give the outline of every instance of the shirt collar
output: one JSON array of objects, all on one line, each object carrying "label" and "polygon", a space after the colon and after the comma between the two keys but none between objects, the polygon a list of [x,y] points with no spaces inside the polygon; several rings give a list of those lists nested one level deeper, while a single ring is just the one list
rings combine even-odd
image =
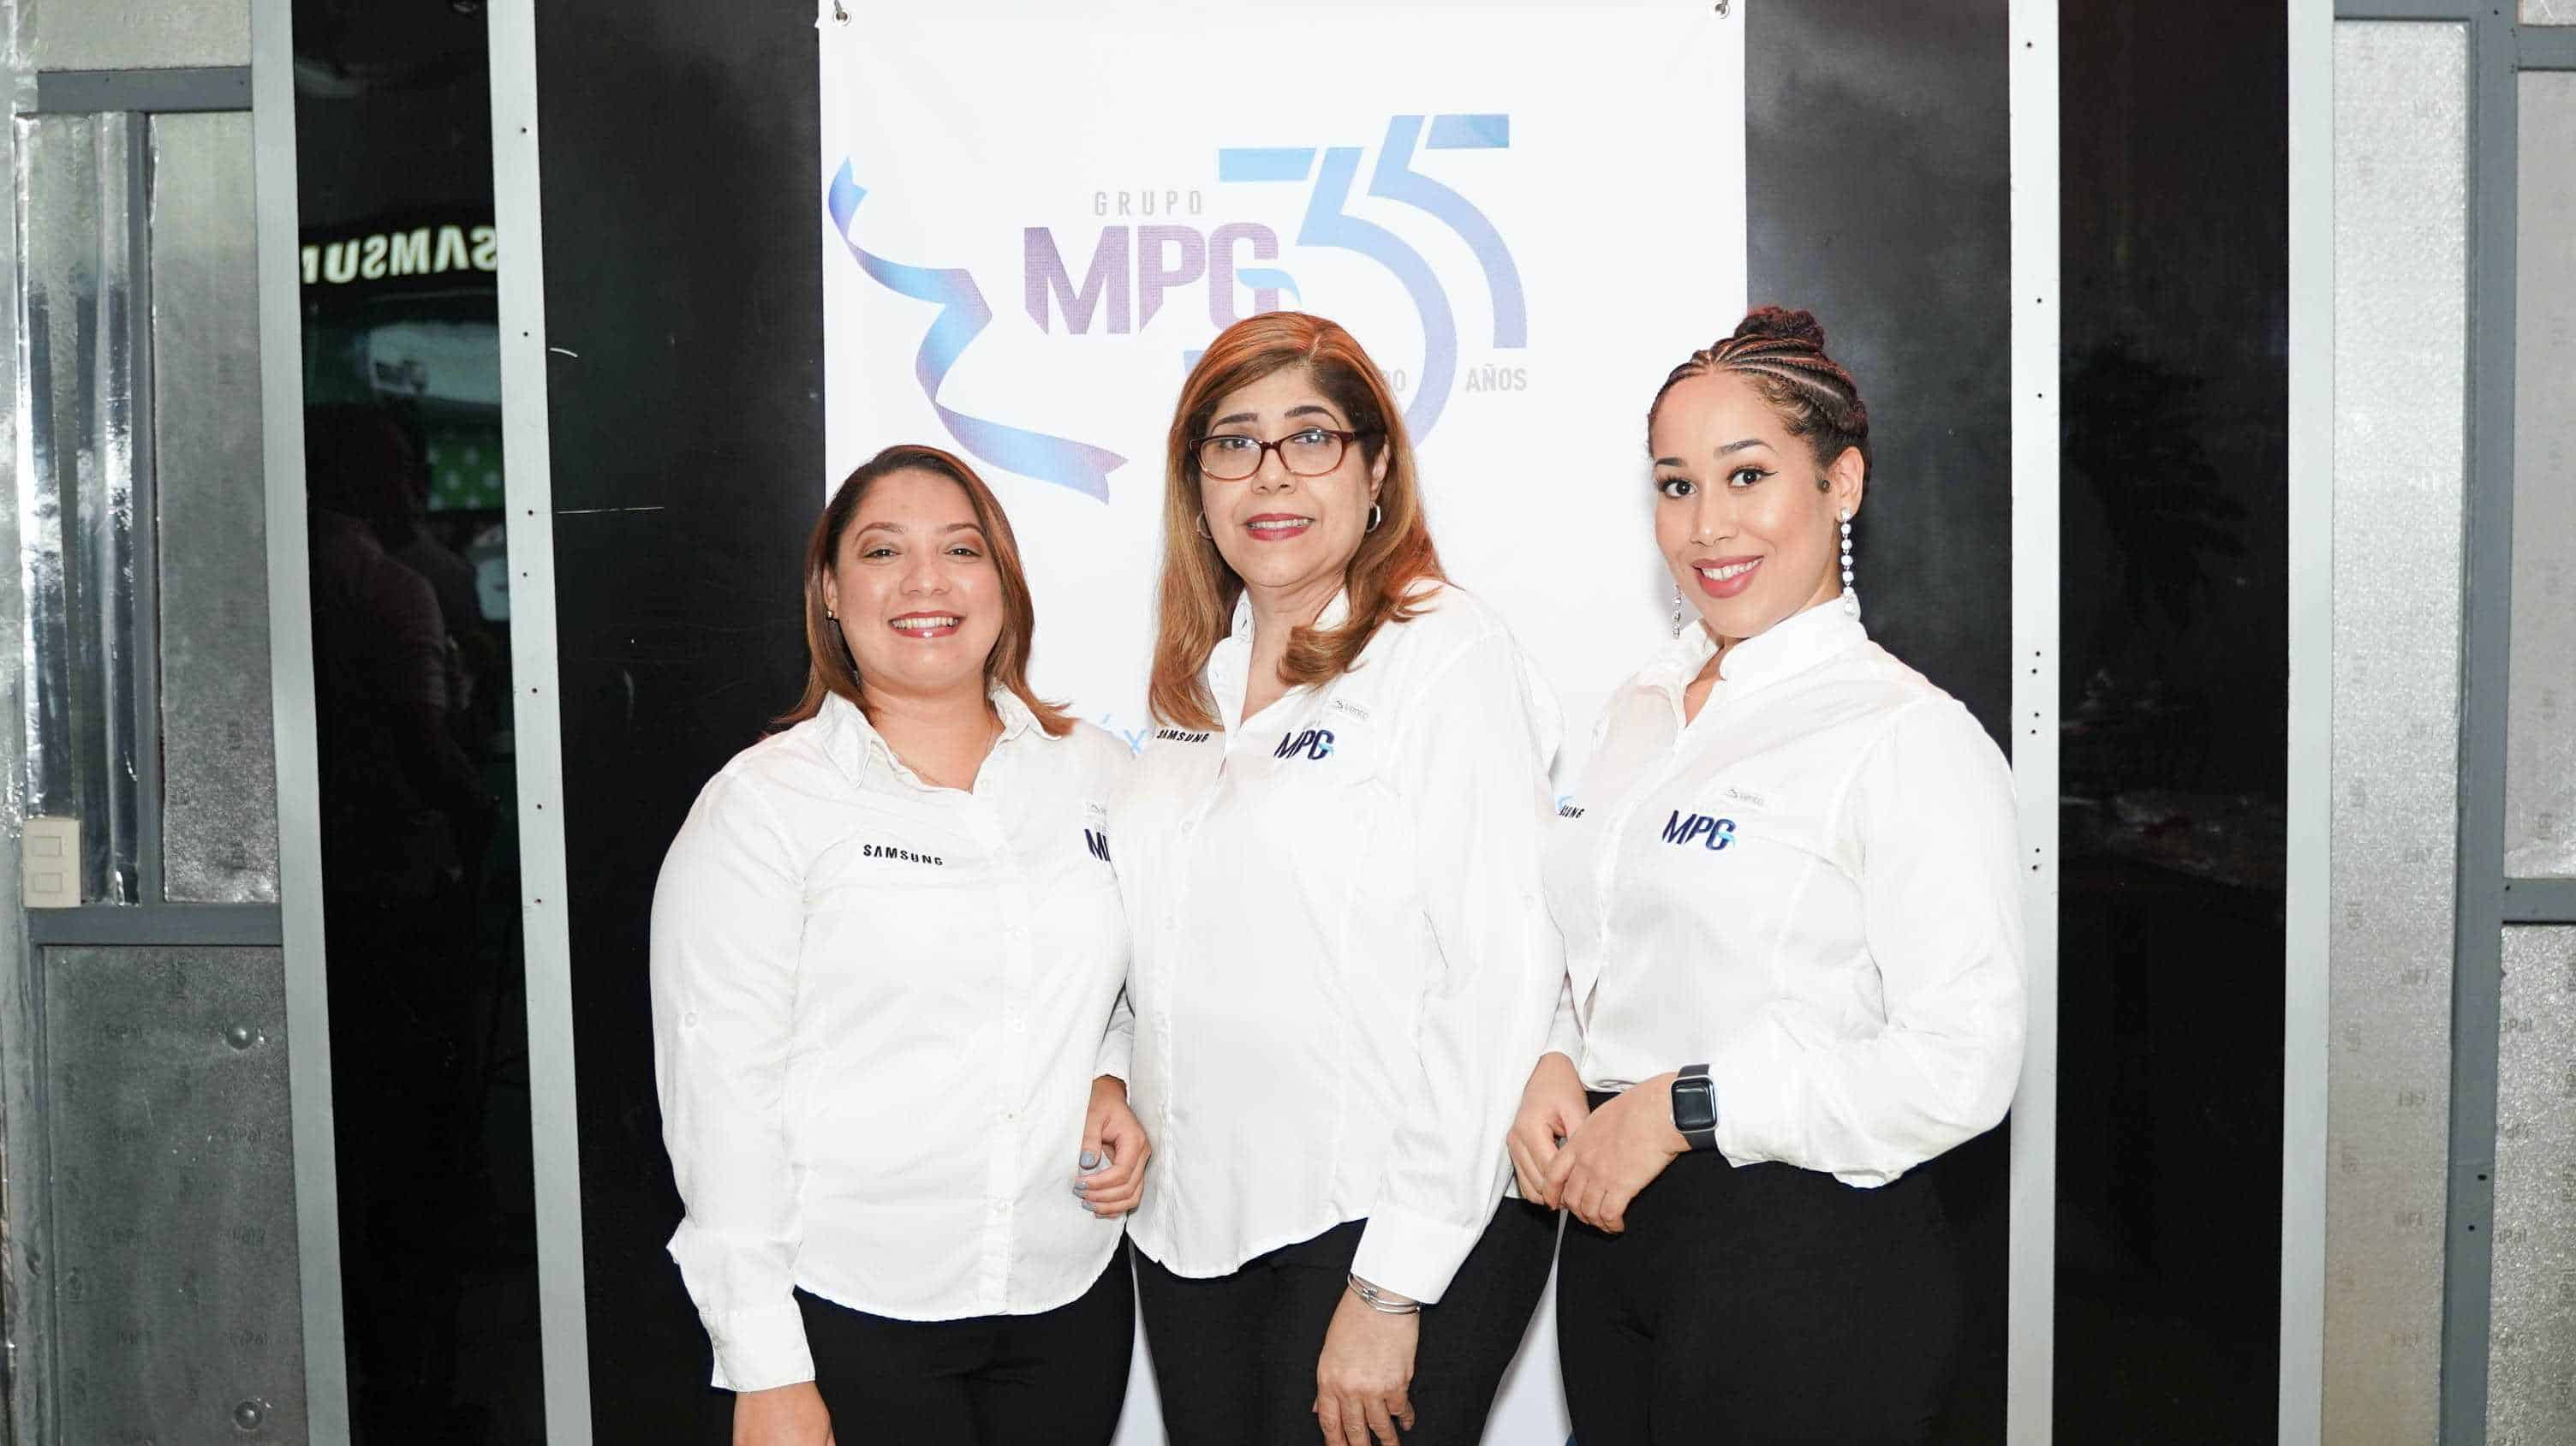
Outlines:
[{"label": "shirt collar", "polygon": [[[895,776],[917,787],[930,787],[901,760],[857,704],[839,693],[828,693],[818,717],[827,727],[826,745],[832,759],[854,781],[863,779],[872,764],[884,767]],[[994,746],[1000,748],[1030,734],[1053,741],[1056,737],[1040,727],[1032,709],[1009,688],[995,683],[987,695],[1002,725]]]},{"label": "shirt collar", "polygon": [[[1349,613],[1348,593],[1346,589],[1337,592],[1321,611],[1310,626],[1317,629],[1337,628],[1347,621]],[[1247,590],[1238,596],[1232,617],[1230,637],[1243,640],[1248,646],[1253,634],[1253,611]]]},{"label": "shirt collar", "polygon": [[[1762,633],[1738,642],[1722,666],[1722,683],[1737,695],[1757,690],[1809,668],[1867,640],[1867,634],[1858,617],[1846,611],[1838,597],[1792,615]],[[1650,663],[1643,680],[1648,686],[1678,697],[1717,649],[1705,626],[1689,626]]]},{"label": "shirt collar", "polygon": [[[1242,720],[1238,712],[1248,691],[1246,674],[1255,625],[1248,591],[1238,596],[1228,636],[1217,642],[1204,667],[1206,681],[1227,732],[1238,731]],[[1346,589],[1335,594],[1310,626],[1317,629],[1339,628],[1348,620],[1350,608]]]},{"label": "shirt collar", "polygon": [[1039,726],[1035,714],[1019,696],[1008,688],[996,684],[988,695],[1003,726],[998,742],[1007,742],[1034,732],[1036,736],[1052,741],[1058,737]]}]

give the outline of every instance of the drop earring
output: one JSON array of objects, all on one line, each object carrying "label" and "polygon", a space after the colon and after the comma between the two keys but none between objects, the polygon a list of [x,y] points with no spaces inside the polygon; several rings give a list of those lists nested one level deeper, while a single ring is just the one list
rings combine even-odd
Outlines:
[{"label": "drop earring", "polygon": [[1678,637],[1685,627],[1685,602],[1682,594],[1677,587],[1673,596],[1671,616],[1671,632],[1674,637]]},{"label": "drop earring", "polygon": [[1841,606],[1846,615],[1855,618],[1859,616],[1859,604],[1853,588],[1854,572],[1851,533],[1851,513],[1847,508],[1839,511],[1841,590]]}]

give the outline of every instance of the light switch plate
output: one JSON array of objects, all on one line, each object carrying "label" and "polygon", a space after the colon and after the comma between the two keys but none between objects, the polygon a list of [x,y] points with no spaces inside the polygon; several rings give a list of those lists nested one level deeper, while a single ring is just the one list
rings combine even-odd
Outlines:
[{"label": "light switch plate", "polygon": [[21,845],[23,907],[30,908],[77,907],[80,903],[80,822],[79,818],[34,816],[27,818]]}]

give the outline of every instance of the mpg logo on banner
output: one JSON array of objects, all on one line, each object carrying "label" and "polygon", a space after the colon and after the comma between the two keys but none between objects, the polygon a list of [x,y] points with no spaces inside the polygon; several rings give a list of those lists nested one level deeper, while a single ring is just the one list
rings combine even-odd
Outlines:
[{"label": "mpg logo on banner", "polygon": [[1642,413],[1667,369],[1729,328],[1745,306],[1741,21],[1704,6],[1035,5],[1013,1],[931,7],[823,6],[821,164],[815,205],[824,231],[828,486],[883,444],[928,441],[970,458],[1000,492],[1022,540],[1039,607],[1038,686],[1133,741],[1142,740],[1165,435],[1181,378],[1215,332],[1242,316],[1283,307],[1327,315],[1349,327],[1388,374],[1420,452],[1433,531],[1453,578],[1501,606],[1559,689],[1577,739],[1599,701],[1661,638],[1671,596],[1650,541]]},{"label": "mpg logo on banner", "polygon": [[[1024,226],[1020,295],[1028,318],[1041,332],[1128,337],[1148,328],[1176,291],[1190,304],[1203,297],[1210,330],[1303,300],[1293,274],[1278,267],[1280,233],[1262,220],[1221,220],[1207,214],[1206,193],[1195,183],[1186,190],[1093,192],[1092,215],[1122,218],[1101,225],[1077,280],[1052,226]],[[1306,191],[1295,243],[1353,254],[1377,265],[1401,285],[1422,339],[1419,379],[1400,367],[1388,370],[1414,438],[1429,439],[1458,378],[1458,319],[1439,271],[1401,235],[1350,214],[1363,147],[1218,147],[1214,178],[1221,183],[1289,185]],[[852,233],[865,192],[845,158],[826,191],[834,231],[863,272],[897,294],[942,307],[916,363],[918,383],[958,445],[988,463],[1108,500],[1108,475],[1126,460],[1105,449],[960,414],[936,402],[946,374],[993,316],[972,273],[901,265],[869,252]],[[1472,250],[1486,286],[1494,356],[1527,348],[1525,292],[1509,244],[1471,200],[1412,167],[1416,149],[1508,149],[1509,114],[1390,117],[1365,193],[1429,215]],[[1497,361],[1469,368],[1465,390],[1521,390],[1528,372]],[[1200,355],[1193,346],[1180,351],[1184,370]]]}]

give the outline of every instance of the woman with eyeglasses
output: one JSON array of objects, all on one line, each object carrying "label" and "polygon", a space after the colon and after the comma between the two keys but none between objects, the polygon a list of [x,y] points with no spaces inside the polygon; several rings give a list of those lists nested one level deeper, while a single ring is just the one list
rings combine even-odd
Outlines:
[{"label": "woman with eyeglasses", "polygon": [[1126,746],[1040,700],[1027,681],[1035,615],[1010,524],[988,486],[957,456],[926,446],[893,446],[854,471],[814,526],[803,577],[809,679],[802,701],[707,784],[669,851],[653,901],[650,965],[658,1094],[684,1217],[669,1246],[713,1346],[714,1385],[734,1391],[734,1446],[827,1446],[832,1440],[998,1446],[1037,1441],[1107,1445],[1121,1413],[1133,1340],[1133,1296],[1119,1222],[1136,1201],[1150,1148],[1125,1099],[1131,1028],[1120,1000],[1129,938],[1111,859],[1112,808],[1132,760]]},{"label": "woman with eyeglasses", "polygon": [[1553,702],[1495,613],[1445,580],[1423,514],[1403,419],[1377,367],[1339,325],[1299,313],[1268,313],[1235,324],[1215,340],[1186,379],[1168,437],[1163,566],[1150,700],[1156,721],[1124,808],[1120,876],[1136,940],[1128,990],[1137,1015],[1134,1106],[1158,1147],[1132,1228],[1142,1312],[1166,1424],[1177,1446],[1259,1443],[1475,1443],[1549,1271],[1553,1214],[1504,1196],[1503,1135],[1556,1000],[1562,953],[1540,893],[1541,847],[1558,726]]},{"label": "woman with eyeglasses", "polygon": [[1611,699],[1549,856],[1548,891],[1565,939],[1568,977],[1559,1025],[1528,1083],[1509,1146],[1524,1194],[1570,1210],[1558,1272],[1558,1345],[1574,1428],[1584,1443],[1774,1442],[1892,1443],[1930,1440],[1948,1393],[1961,1330],[1959,1260],[1925,1163],[1998,1123],[2014,1093],[2024,1034],[2023,944],[2012,779],[1996,744],[1956,700],[1872,642],[1862,625],[1850,538],[1870,478],[1868,411],[1811,315],[1765,307],[1673,370],[1648,411],[1655,541],[1675,583],[1674,639]]}]

